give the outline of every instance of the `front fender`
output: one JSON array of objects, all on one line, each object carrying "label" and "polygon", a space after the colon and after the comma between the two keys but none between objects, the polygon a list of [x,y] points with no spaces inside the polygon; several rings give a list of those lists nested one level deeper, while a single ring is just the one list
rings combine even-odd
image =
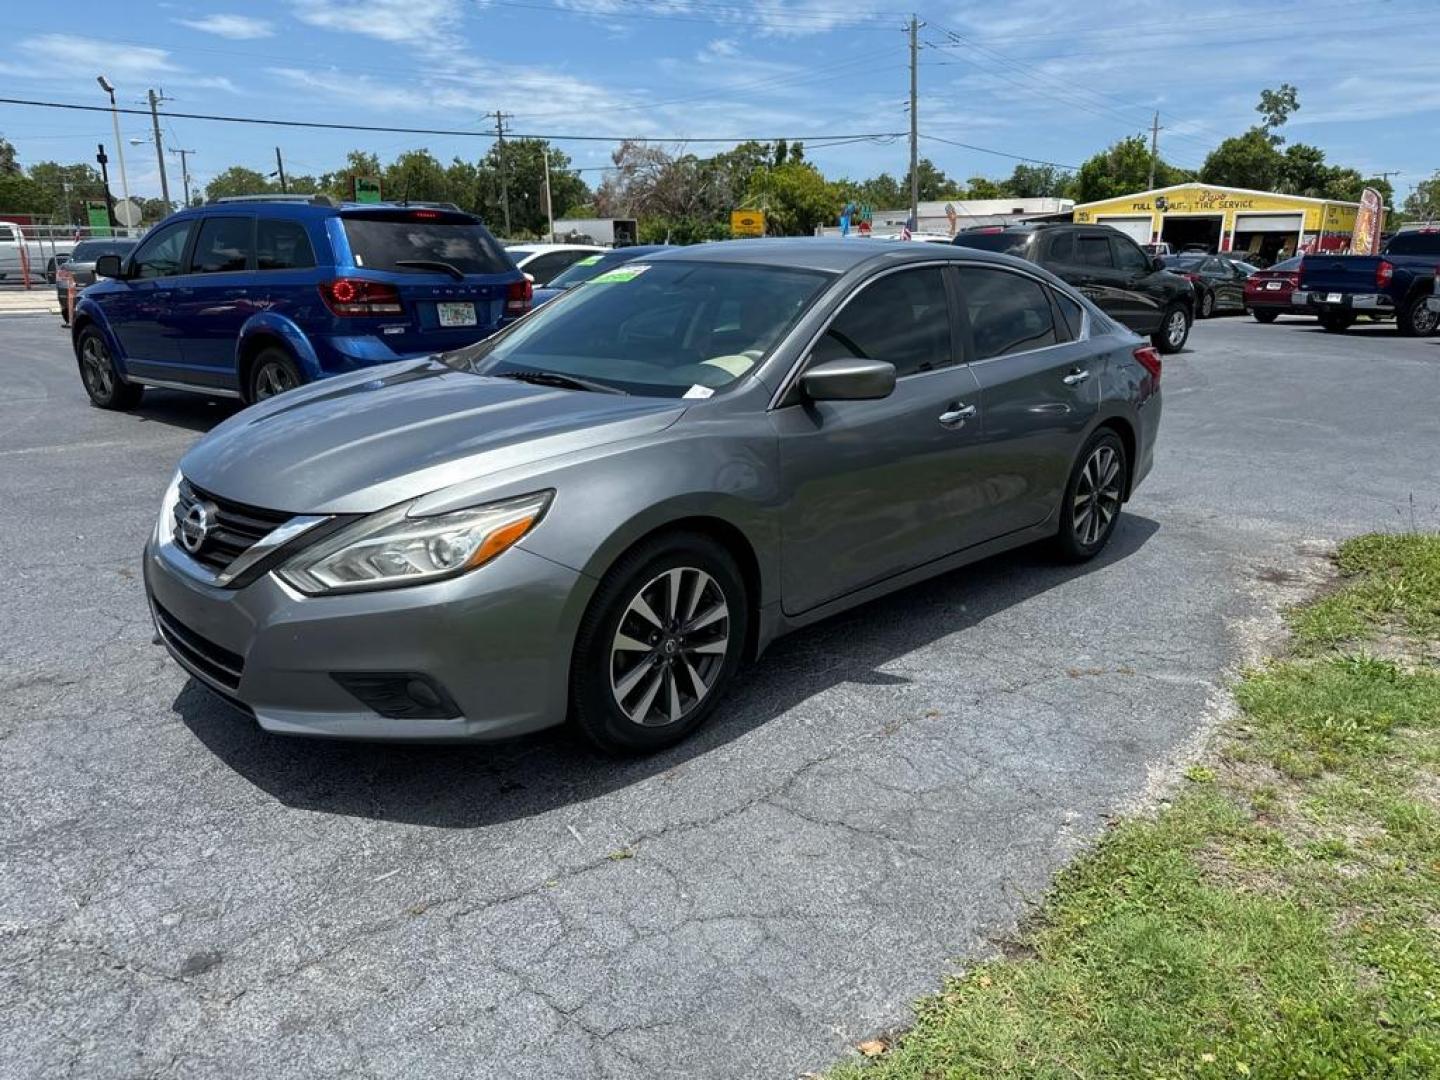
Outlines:
[{"label": "front fender", "polygon": [[104,338],[118,371],[122,376],[126,375],[126,353],[105,314],[103,307],[92,299],[87,299],[82,291],[78,298],[71,320],[72,351],[77,347],[79,331],[89,324],[95,326]]},{"label": "front fender", "polygon": [[297,324],[287,317],[271,311],[262,311],[250,317],[243,325],[237,337],[235,352],[236,371],[241,372],[244,358],[258,336],[280,340],[300,367],[306,383],[325,376],[311,342]]}]

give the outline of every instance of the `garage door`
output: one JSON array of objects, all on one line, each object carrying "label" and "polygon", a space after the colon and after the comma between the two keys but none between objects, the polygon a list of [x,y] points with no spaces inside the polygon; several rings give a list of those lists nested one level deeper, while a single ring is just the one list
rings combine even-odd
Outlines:
[{"label": "garage door", "polygon": [[1300,232],[1303,214],[1237,214],[1235,221],[1235,232],[1240,233],[1268,232],[1272,233],[1277,232],[1294,234]]},{"label": "garage door", "polygon": [[1149,216],[1143,217],[1122,217],[1098,218],[1096,223],[1114,228],[1130,237],[1139,244],[1147,244],[1151,242],[1151,220]]}]

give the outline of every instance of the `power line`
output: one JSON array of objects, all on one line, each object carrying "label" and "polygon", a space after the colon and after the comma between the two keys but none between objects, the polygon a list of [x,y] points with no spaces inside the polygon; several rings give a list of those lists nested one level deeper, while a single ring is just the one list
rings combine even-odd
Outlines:
[{"label": "power line", "polygon": [[1065,164],[1013,154],[976,145],[945,138],[924,132],[920,132],[919,137],[924,139],[978,152],[1033,164],[1053,167],[1073,172],[1078,170],[1079,166]]}]

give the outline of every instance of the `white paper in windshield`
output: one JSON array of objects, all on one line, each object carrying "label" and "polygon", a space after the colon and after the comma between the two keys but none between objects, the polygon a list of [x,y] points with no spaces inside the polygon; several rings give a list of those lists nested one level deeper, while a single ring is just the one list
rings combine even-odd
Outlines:
[{"label": "white paper in windshield", "polygon": [[713,396],[714,389],[696,384],[690,387],[681,397],[685,399],[706,399]]}]

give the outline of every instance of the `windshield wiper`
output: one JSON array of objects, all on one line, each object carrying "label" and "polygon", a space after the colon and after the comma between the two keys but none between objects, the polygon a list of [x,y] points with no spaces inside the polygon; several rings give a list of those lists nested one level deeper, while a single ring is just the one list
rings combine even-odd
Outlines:
[{"label": "windshield wiper", "polygon": [[396,260],[393,265],[403,267],[413,267],[419,269],[439,270],[450,275],[459,281],[464,279],[464,272],[450,263],[438,260]]},{"label": "windshield wiper", "polygon": [[615,394],[628,396],[628,391],[603,383],[557,372],[529,369],[495,373],[490,377],[511,379],[537,385],[550,386],[559,388]]}]

